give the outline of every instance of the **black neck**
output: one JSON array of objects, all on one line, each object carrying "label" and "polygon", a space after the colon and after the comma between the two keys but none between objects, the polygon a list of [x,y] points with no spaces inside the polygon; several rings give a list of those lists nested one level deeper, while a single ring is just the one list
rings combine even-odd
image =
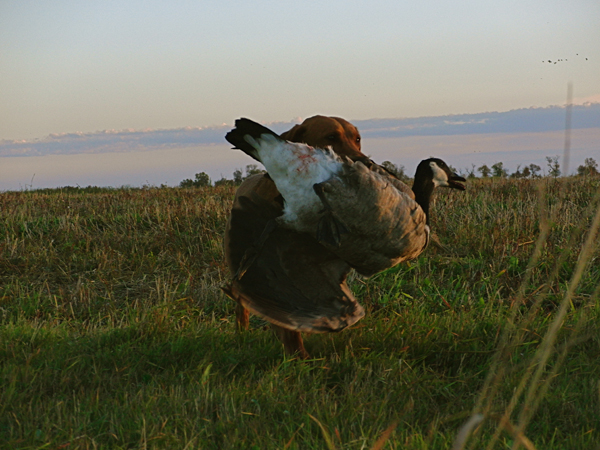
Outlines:
[{"label": "black neck", "polygon": [[412,189],[415,196],[415,201],[420,205],[424,212],[426,216],[426,224],[429,225],[429,207],[431,196],[433,192],[434,188],[434,183],[430,180],[418,180],[416,176]]}]

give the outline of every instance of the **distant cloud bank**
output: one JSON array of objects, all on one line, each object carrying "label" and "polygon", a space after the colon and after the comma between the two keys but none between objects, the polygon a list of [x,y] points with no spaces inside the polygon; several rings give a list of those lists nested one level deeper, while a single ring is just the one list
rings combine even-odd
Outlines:
[{"label": "distant cloud bank", "polygon": [[[506,112],[498,112],[400,119],[377,119],[352,122],[359,128],[363,137],[381,138],[415,136],[461,135],[470,134],[511,133],[557,131],[564,130],[566,121],[565,107],[553,106],[545,108],[532,108],[513,110]],[[572,129],[578,129],[600,127],[600,103],[572,106]]]},{"label": "distant cloud bank", "polygon": [[[224,136],[232,125],[223,125],[218,127],[168,129],[164,130],[112,130],[90,133],[53,134],[44,139],[24,141],[0,141],[0,156],[36,156],[70,154],[141,151],[150,150],[189,147],[208,144],[225,144]],[[559,131],[565,128],[565,107],[555,106],[544,108],[532,108],[513,110],[506,112],[496,112],[429,117],[389,119],[351,120],[359,129],[363,138],[391,138],[413,136],[429,136]],[[572,111],[572,129],[596,128],[600,126],[600,103],[590,103],[582,105],[574,105]],[[283,132],[298,122],[278,122],[267,125],[277,132]]]},{"label": "distant cloud bank", "polygon": [[220,127],[200,128],[189,128],[161,130],[124,130],[116,131],[112,130],[90,133],[53,134],[44,139],[25,141],[0,141],[0,156],[39,156],[65,154],[124,152],[186,147],[205,144],[223,143],[224,134],[230,127],[224,125]]}]

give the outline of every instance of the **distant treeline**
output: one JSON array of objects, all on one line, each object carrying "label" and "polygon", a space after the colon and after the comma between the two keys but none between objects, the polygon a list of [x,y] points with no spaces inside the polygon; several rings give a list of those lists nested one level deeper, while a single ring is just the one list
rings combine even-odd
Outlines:
[{"label": "distant treeline", "polygon": [[[242,169],[236,169],[233,173],[233,179],[228,179],[224,177],[214,182],[214,186],[233,185],[239,185],[247,178],[255,174],[266,173],[266,171],[259,168],[259,165],[251,164],[246,166],[244,176]],[[195,179],[185,179],[179,183],[179,187],[185,188],[194,187],[205,187],[212,186],[213,184],[208,174],[204,172],[195,174]]]},{"label": "distant treeline", "polygon": [[[471,168],[458,170],[450,166],[453,171],[467,178],[488,178],[492,177],[503,178],[539,178],[543,176],[558,177],[562,174],[558,156],[546,157],[547,171],[542,172],[542,167],[536,164],[530,164],[526,166],[519,165],[514,173],[509,173],[502,162],[498,162],[490,166],[484,164],[477,168],[474,163]],[[257,165],[253,164],[245,166],[245,172],[237,168],[233,173],[233,179],[223,177],[213,183],[208,174],[201,172],[196,174],[194,179],[185,179],[179,183],[179,187],[186,188],[230,185],[235,186],[239,185],[247,178],[253,175],[266,172]],[[397,165],[389,161],[384,161],[381,165],[394,174],[404,182],[408,182],[412,179],[403,165]],[[585,159],[585,163],[577,167],[577,175],[599,175],[598,164],[592,157]]]}]

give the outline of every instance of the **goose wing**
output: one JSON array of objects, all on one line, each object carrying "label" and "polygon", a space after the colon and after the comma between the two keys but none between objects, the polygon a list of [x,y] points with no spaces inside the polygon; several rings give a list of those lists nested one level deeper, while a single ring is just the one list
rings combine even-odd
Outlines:
[{"label": "goose wing", "polygon": [[343,164],[339,156],[329,148],[324,149],[314,148],[306,144],[289,142],[282,139],[275,133],[267,128],[249,119],[242,118],[235,121],[235,128],[226,134],[226,139],[233,145],[259,161],[263,164],[277,188],[286,201],[284,211],[278,222],[282,225],[300,232],[309,232],[315,228],[321,206],[321,202],[315,194],[312,188],[314,184],[326,180],[339,171]]},{"label": "goose wing", "polygon": [[[223,291],[253,312],[278,325],[292,330],[318,332],[340,331],[363,317],[364,311],[347,286],[346,279],[350,266],[317,242],[311,235],[276,226],[262,241],[259,249],[255,251],[252,262],[241,277],[235,277]],[[267,176],[258,176],[246,181],[237,194],[225,235],[225,248],[228,265],[233,273],[237,273],[247,252],[253,252],[252,245],[260,239],[267,224],[283,212],[278,192],[273,182]]]},{"label": "goose wing", "polygon": [[[362,274],[368,276],[393,266],[403,261],[416,258],[425,248],[428,242],[429,232],[424,211],[414,199],[414,195],[408,187],[394,177],[366,167],[360,162],[345,164],[341,173],[315,186],[315,191],[326,207],[327,213],[320,224],[320,229],[326,231],[320,236],[318,232],[316,238],[326,247]],[[331,240],[327,238],[332,235],[340,238]],[[347,232],[335,233],[340,228]]]}]

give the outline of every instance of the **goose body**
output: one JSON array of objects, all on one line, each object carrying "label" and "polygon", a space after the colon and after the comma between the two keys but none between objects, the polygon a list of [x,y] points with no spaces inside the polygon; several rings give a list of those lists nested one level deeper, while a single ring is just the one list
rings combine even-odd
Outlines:
[{"label": "goose body", "polygon": [[248,119],[238,119],[234,129],[226,135],[226,139],[235,146],[262,163],[284,199],[283,214],[275,219],[279,224],[295,231],[310,234],[321,244],[363,275],[369,276],[407,260],[416,258],[427,246],[430,231],[427,217],[429,197],[436,186],[457,187],[449,185],[451,178],[465,180],[451,173],[443,161],[432,158],[421,163],[414,186],[432,187],[426,194],[416,193],[424,198],[421,206],[415,199],[415,193],[397,178],[375,164],[368,168],[362,162],[340,157],[330,149],[321,149],[302,144],[287,142],[270,130]]},{"label": "goose body", "polygon": [[430,158],[420,162],[417,169],[412,190],[398,179],[387,172],[368,169],[359,162],[345,164],[341,172],[314,187],[320,198],[349,232],[341,235],[338,248],[334,248],[325,241],[321,243],[333,251],[362,275],[369,276],[408,260],[416,258],[427,246],[430,234],[429,221],[429,205],[432,193],[436,187],[447,187],[461,190],[465,189],[461,182],[467,181],[452,172],[445,162],[437,158]]},{"label": "goose body", "polygon": [[393,177],[375,172],[366,167],[360,162],[345,164],[340,172],[327,180],[316,185],[314,189],[333,217],[329,220],[323,219],[319,224],[321,228],[328,227],[341,228],[347,232],[340,233],[337,240],[321,239],[321,244],[336,254],[362,275],[369,276],[405,261],[416,258],[428,245],[430,231],[424,211],[407,191],[409,187],[400,190],[390,181]]}]

